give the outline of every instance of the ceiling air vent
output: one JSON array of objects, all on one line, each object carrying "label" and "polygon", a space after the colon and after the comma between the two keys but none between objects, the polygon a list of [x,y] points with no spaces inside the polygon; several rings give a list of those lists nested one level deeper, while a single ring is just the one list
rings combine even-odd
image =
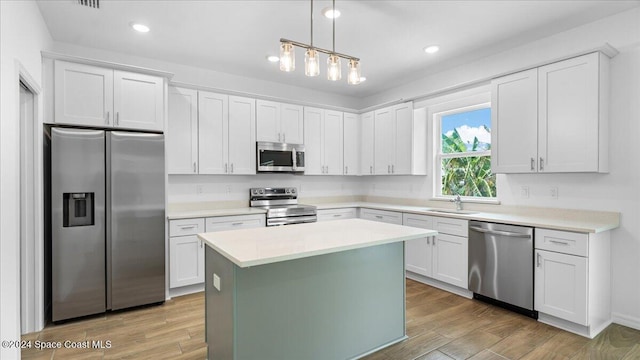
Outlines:
[{"label": "ceiling air vent", "polygon": [[83,5],[89,7],[99,9],[100,5],[100,0],[77,0],[77,2],[79,5]]}]

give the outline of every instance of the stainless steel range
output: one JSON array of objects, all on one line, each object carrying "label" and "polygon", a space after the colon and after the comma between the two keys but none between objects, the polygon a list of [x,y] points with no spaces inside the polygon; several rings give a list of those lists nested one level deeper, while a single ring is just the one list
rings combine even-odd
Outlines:
[{"label": "stainless steel range", "polygon": [[297,190],[294,186],[284,188],[250,188],[250,207],[263,208],[267,210],[266,217],[266,222],[267,226],[272,226],[287,225],[313,222],[317,222],[317,212],[315,206],[309,205],[298,204],[297,195]]}]

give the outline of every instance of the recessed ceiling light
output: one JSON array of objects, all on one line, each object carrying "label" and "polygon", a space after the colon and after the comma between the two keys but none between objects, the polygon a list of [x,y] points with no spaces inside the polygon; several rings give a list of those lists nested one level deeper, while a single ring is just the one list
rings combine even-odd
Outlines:
[{"label": "recessed ceiling light", "polygon": [[278,56],[272,55],[268,55],[267,57],[266,55],[266,59],[270,62],[278,62],[280,60]]},{"label": "recessed ceiling light", "polygon": [[150,31],[150,29],[148,26],[138,23],[133,23],[133,22],[130,24],[133,29],[139,32],[145,33]]},{"label": "recessed ceiling light", "polygon": [[335,9],[335,14],[333,8],[329,7],[322,9],[322,14],[326,17],[330,19],[336,18],[340,17],[341,14],[339,10],[337,9]]},{"label": "recessed ceiling light", "polygon": [[431,54],[435,53],[439,51],[439,46],[435,45],[431,45],[424,48],[424,51],[429,54]]},{"label": "recessed ceiling light", "polygon": [[368,79],[366,77],[362,76],[361,78],[360,76],[360,81],[361,83],[366,81]]}]

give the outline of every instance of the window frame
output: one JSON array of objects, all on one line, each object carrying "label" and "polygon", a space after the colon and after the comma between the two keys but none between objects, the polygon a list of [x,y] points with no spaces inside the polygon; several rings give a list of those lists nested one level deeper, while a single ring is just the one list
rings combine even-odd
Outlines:
[{"label": "window frame", "polygon": [[[454,195],[444,195],[442,192],[442,159],[487,156],[491,157],[491,150],[459,153],[442,153],[442,117],[453,114],[472,111],[482,109],[491,108],[491,102],[483,96],[476,96],[465,98],[435,107],[431,113],[431,117],[433,122],[433,171],[434,176],[433,187],[434,199],[449,200],[454,199]],[[499,199],[496,197],[461,196],[461,198],[468,202],[480,202],[495,203]],[[498,184],[496,180],[496,194],[497,192]]]}]

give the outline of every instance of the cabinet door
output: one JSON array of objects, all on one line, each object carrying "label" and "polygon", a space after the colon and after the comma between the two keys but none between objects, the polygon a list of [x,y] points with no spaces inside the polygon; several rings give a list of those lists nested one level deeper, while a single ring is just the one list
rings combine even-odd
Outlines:
[{"label": "cabinet door", "polygon": [[174,87],[170,87],[168,99],[169,100],[168,109],[169,113],[168,124],[168,128],[166,140],[166,153],[168,160],[168,174],[197,174],[198,148],[198,92],[194,90]]},{"label": "cabinet door", "polygon": [[289,104],[281,104],[280,117],[280,130],[282,134],[282,142],[294,144],[304,144],[304,134],[303,107],[301,106]]},{"label": "cabinet door", "polygon": [[326,175],[343,175],[343,112],[325,110],[322,135],[323,160]]},{"label": "cabinet door", "polygon": [[228,96],[214,93],[199,91],[198,96],[199,127],[198,138],[198,162],[200,174],[224,174],[228,172],[228,143]]},{"label": "cabinet door", "polygon": [[384,108],[376,111],[374,115],[374,174],[391,174],[391,164],[394,158],[395,124],[391,108]]},{"label": "cabinet door", "polygon": [[88,65],[65,62],[56,60],[54,64],[54,123],[71,124],[105,127],[113,126],[114,117],[113,108],[113,70]]},{"label": "cabinet door", "polygon": [[434,240],[435,241],[433,259],[433,277],[438,280],[466,289],[468,286],[468,239],[464,237],[444,234],[439,233]]},{"label": "cabinet door", "polygon": [[305,175],[319,175],[323,174],[324,166],[322,152],[322,138],[321,136],[324,119],[324,110],[316,108],[304,107],[304,122],[305,166]]},{"label": "cabinet door", "polygon": [[492,173],[528,173],[537,171],[537,147],[538,101],[537,97],[538,81],[538,74],[537,69],[532,69],[492,80],[491,132],[492,140],[491,157]]},{"label": "cabinet door", "polygon": [[256,138],[255,99],[242,97],[230,96],[229,101],[228,140],[228,160],[229,164],[228,173],[233,174],[256,174]]},{"label": "cabinet door", "polygon": [[349,113],[344,113],[343,128],[343,147],[344,153],[343,157],[344,161],[344,175],[360,175],[360,164],[359,160],[360,154],[360,118],[358,115]]},{"label": "cabinet door", "polygon": [[[428,237],[426,238],[410,240],[405,242],[405,258],[406,270],[415,273],[430,277],[433,277],[433,249],[434,245],[433,241],[434,237]],[[427,229],[434,229],[433,218],[423,215],[405,214],[403,216],[403,225]]]},{"label": "cabinet door", "polygon": [[170,288],[185,286],[204,282],[204,244],[197,237],[197,235],[170,237]]},{"label": "cabinet door", "polygon": [[281,104],[276,102],[257,100],[256,103],[256,129],[257,133],[256,135],[257,141],[276,142],[283,142],[281,138],[282,137],[280,129]]},{"label": "cabinet door", "polygon": [[585,172],[598,171],[599,121],[599,53],[590,54],[544,66],[538,69],[539,83],[539,122],[538,149],[540,161],[539,170],[546,172]]},{"label": "cabinet door", "polygon": [[121,128],[160,131],[164,131],[164,79],[160,77],[121,71],[114,71],[114,96],[115,126]]},{"label": "cabinet door", "polygon": [[411,103],[407,103],[394,106],[392,109],[395,123],[395,134],[393,141],[392,153],[393,157],[391,162],[392,168],[391,170],[392,174],[401,175],[406,175],[411,174],[412,167],[413,131],[413,108]]},{"label": "cabinet door", "polygon": [[374,135],[375,137],[374,128],[374,112],[369,112],[361,115],[361,125],[362,129],[361,142],[361,169],[360,173],[363,175],[374,175]]},{"label": "cabinet door", "polygon": [[536,257],[534,297],[534,306],[537,311],[564,319],[568,321],[588,326],[587,309],[587,258],[541,250],[535,250]]}]

